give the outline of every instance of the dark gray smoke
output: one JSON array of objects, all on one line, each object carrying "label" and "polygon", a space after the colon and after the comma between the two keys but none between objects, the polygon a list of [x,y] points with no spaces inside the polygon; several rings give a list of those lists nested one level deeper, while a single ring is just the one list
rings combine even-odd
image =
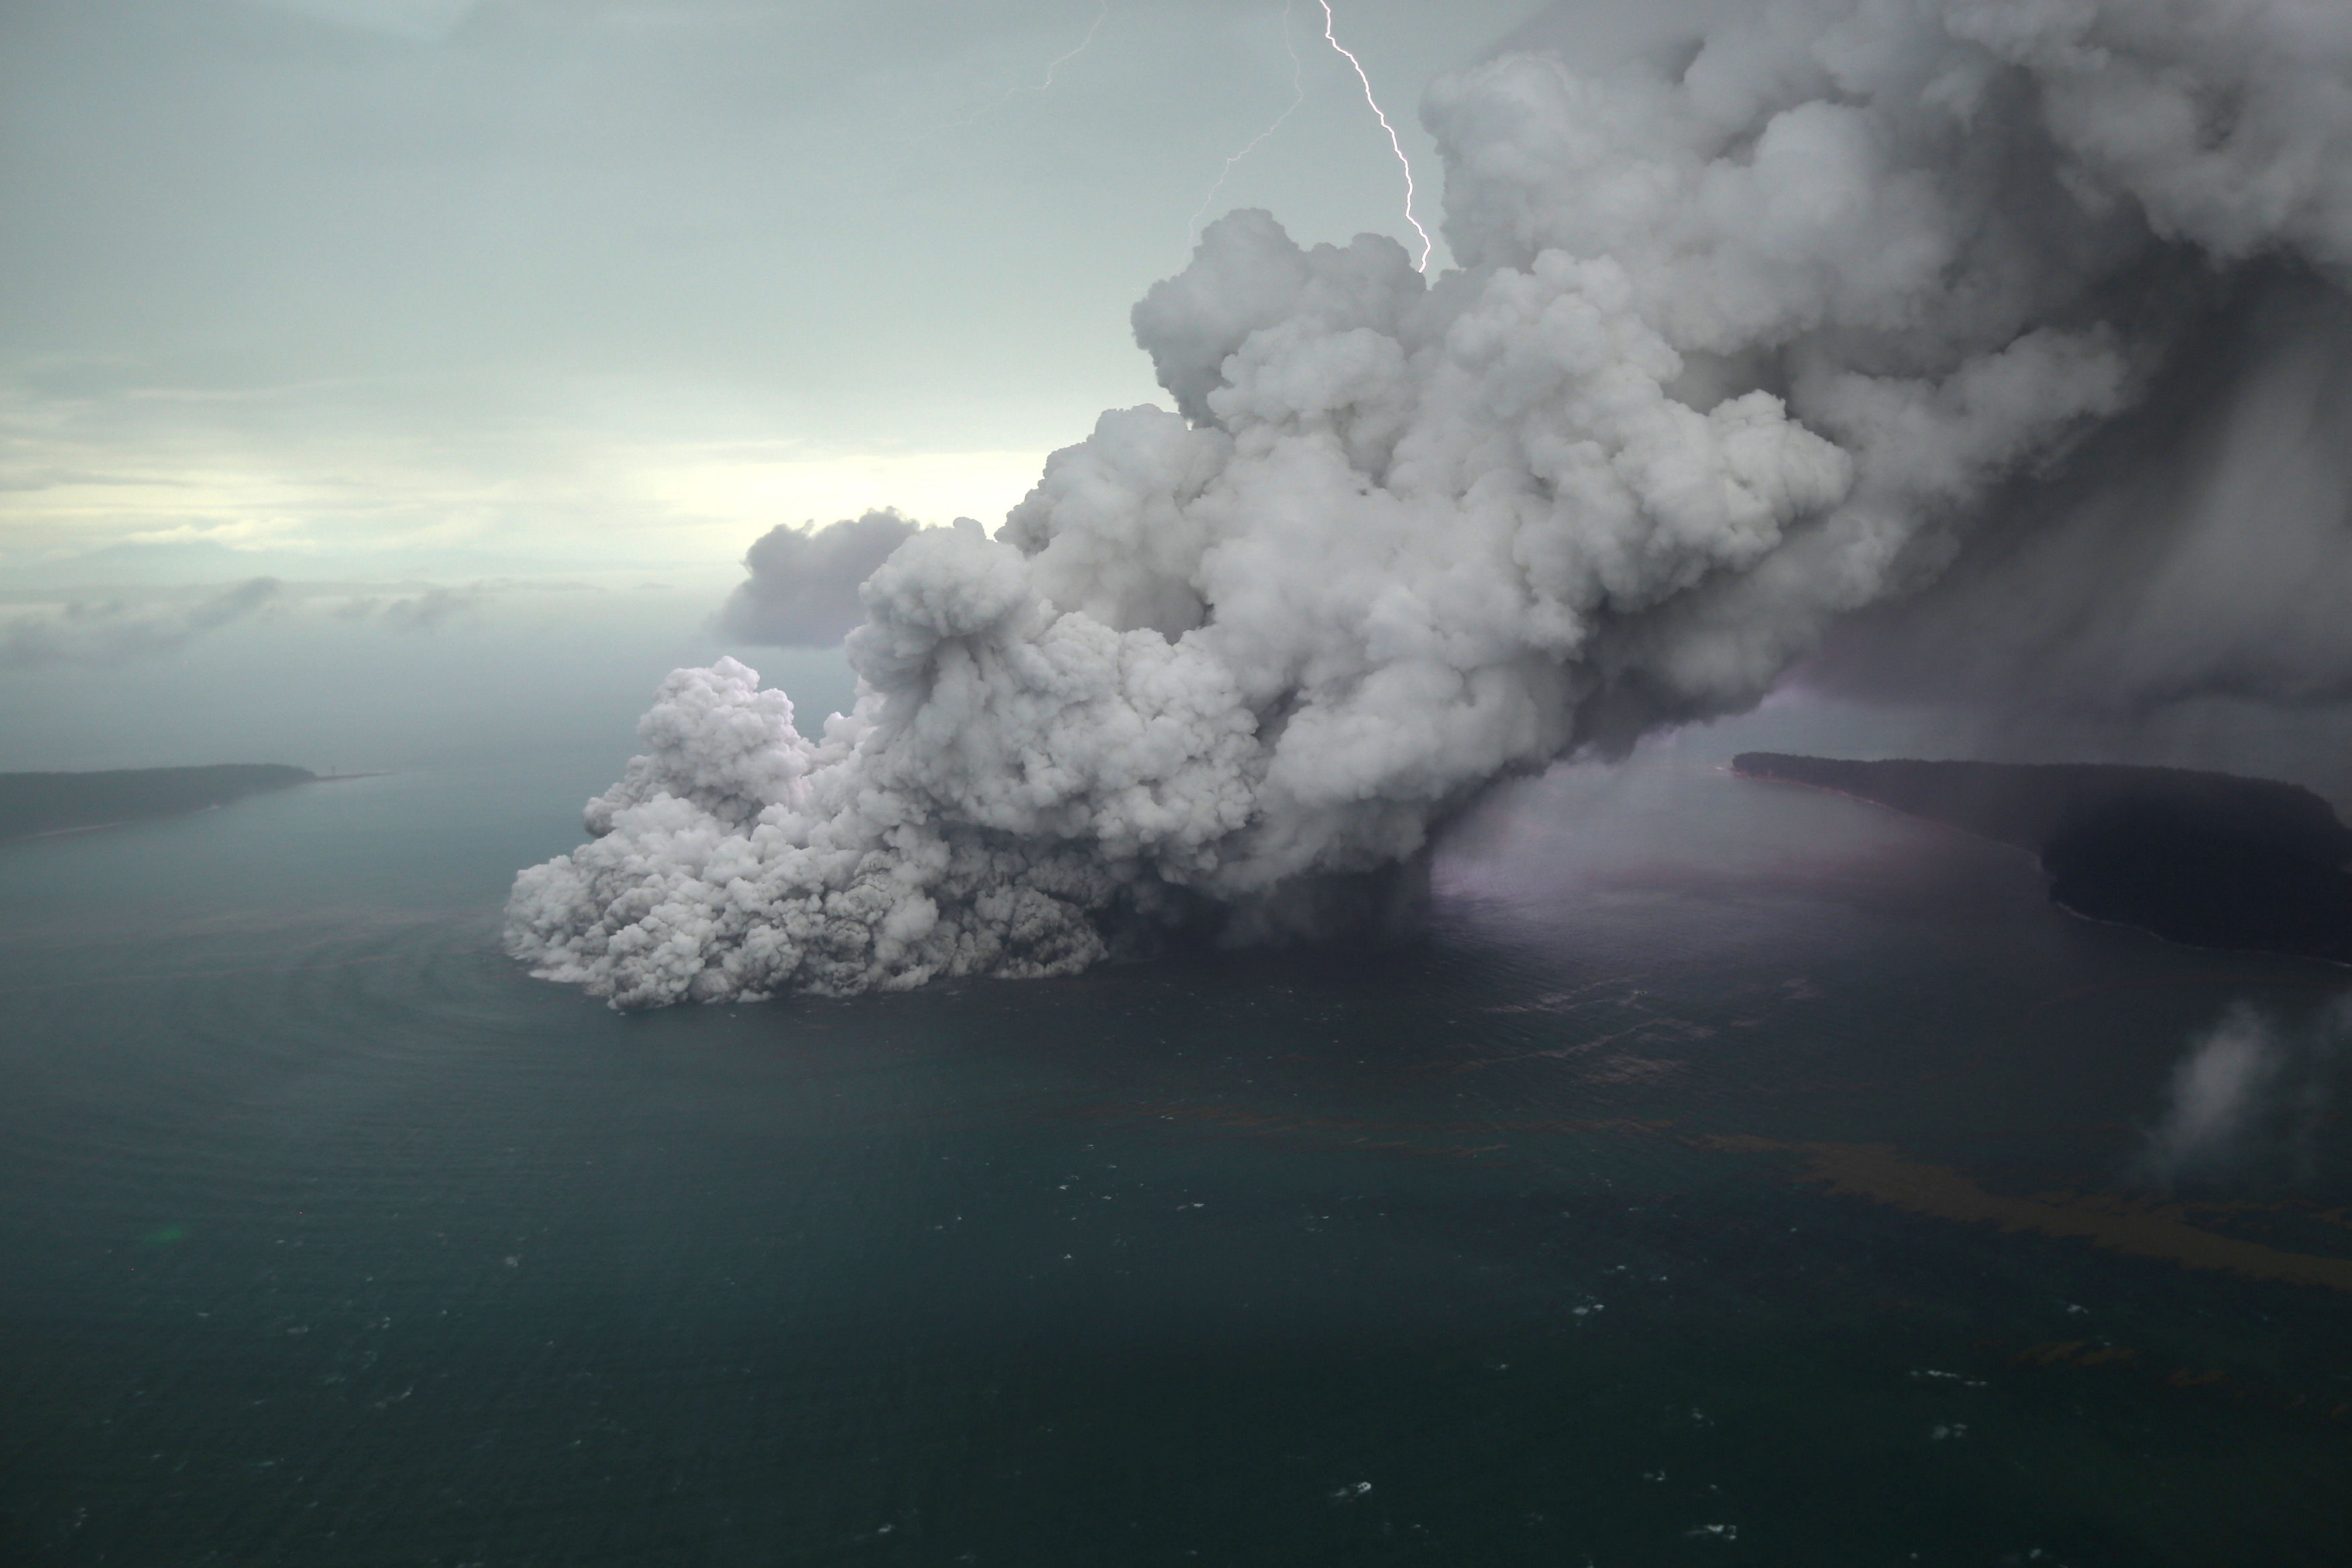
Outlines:
[{"label": "dark gray smoke", "polygon": [[895,510],[887,507],[809,531],[779,524],[753,543],[744,558],[749,578],[734,591],[719,612],[719,630],[723,635],[762,646],[833,647],[865,618],[857,589],[919,526]]},{"label": "dark gray smoke", "polygon": [[[1330,879],[1411,862],[1436,825],[1497,778],[1580,747],[1618,748],[1654,726],[1748,706],[1843,619],[1934,584],[1999,513],[2018,512],[2083,462],[2130,472],[2100,432],[2216,374],[2247,411],[2228,471],[2279,463],[2261,444],[2278,407],[2335,417],[2334,360],[2293,348],[2352,262],[2352,8],[2248,0],[1791,0],[1738,10],[1696,44],[1595,78],[1543,52],[1508,55],[1434,82],[1423,109],[1447,162],[1445,233],[1463,268],[1430,281],[1386,238],[1302,249],[1265,213],[1234,213],[1205,230],[1192,264],[1137,308],[1135,330],[1178,407],[1115,411],[1059,454],[993,540],[972,529],[912,533],[862,585],[866,621],[847,639],[861,697],[812,738],[740,664],[673,674],[640,729],[648,749],[587,812],[595,841],[518,879],[509,943],[541,975],[582,983],[620,1004],[916,985],[939,975],[1066,973],[1103,955],[1108,932],[1206,904],[1269,929]],[[2112,525],[2154,559],[2147,527],[2088,491],[2050,515],[2067,573],[2091,578],[2107,544],[2058,541]],[[2200,365],[2202,347],[2278,277],[2289,324],[2239,372]],[[2299,655],[2265,671],[2217,630],[2200,658],[2249,682],[2306,668]],[[2210,572],[2149,570],[2148,614],[2207,591]],[[2210,621],[2256,613],[2270,590],[2242,576]],[[2315,458],[2297,518],[2321,516],[2330,465]],[[2333,570],[2332,534],[2310,528],[2310,571]],[[2327,657],[2332,623],[2312,614],[2311,655]]]},{"label": "dark gray smoke", "polygon": [[1864,695],[1948,697],[2067,714],[2144,714],[2189,699],[2219,696],[2307,708],[2352,697],[2352,303],[2312,271],[2257,268],[2229,281],[2158,378],[2147,403],[2091,439],[2051,472],[2010,488],[1951,569],[1922,592],[1868,610],[1837,627],[1801,673],[1809,683]]}]

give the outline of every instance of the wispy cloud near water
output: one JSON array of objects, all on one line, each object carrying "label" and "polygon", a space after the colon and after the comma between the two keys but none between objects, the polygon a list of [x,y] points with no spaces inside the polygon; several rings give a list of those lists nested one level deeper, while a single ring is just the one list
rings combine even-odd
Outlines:
[{"label": "wispy cloud near water", "polygon": [[2171,1075],[2164,1115],[2147,1134],[2139,1162],[2144,1177],[2164,1186],[2255,1176],[2299,1178],[2313,1175],[2319,1130],[2334,1099],[2334,1081],[2352,1031],[2352,998],[2339,998],[2313,1018],[2299,1021],[2282,1019],[2242,1000],[2192,1044]]},{"label": "wispy cloud near water", "polygon": [[0,622],[0,668],[17,670],[63,664],[108,664],[172,653],[209,632],[258,615],[279,600],[283,590],[276,579],[257,577],[215,592],[192,604],[136,605],[121,601],[71,602],[56,611],[23,612]]}]

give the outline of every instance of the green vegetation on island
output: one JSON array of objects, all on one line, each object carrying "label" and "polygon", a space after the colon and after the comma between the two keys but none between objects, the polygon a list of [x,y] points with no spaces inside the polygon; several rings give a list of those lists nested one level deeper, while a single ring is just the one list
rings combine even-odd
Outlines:
[{"label": "green vegetation on island", "polygon": [[17,839],[185,813],[224,804],[248,796],[313,781],[319,777],[307,769],[285,765],[232,765],[76,772],[0,773],[0,840]]}]

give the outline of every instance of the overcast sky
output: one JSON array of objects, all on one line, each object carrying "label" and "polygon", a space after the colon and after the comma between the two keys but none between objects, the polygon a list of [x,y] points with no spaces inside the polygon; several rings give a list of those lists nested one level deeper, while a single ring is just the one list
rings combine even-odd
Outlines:
[{"label": "overcast sky", "polygon": [[[216,578],[240,564],[154,544],[226,544],[259,570],[439,573],[727,564],[766,526],[893,505],[929,521],[968,512],[993,523],[1032,482],[1045,452],[1080,438],[1101,409],[1162,398],[1127,326],[1129,305],[1189,256],[1192,221],[1226,163],[1292,101],[1294,70],[1280,0],[12,0],[0,25],[0,574],[107,575],[67,559],[131,541]],[[1407,239],[1402,173],[1348,64],[1324,44],[1320,0],[1292,0],[1286,20],[1303,102],[1229,174],[1207,213],[1262,204],[1307,242],[1377,230]],[[1339,37],[1359,53],[1415,165],[1423,223],[1436,231],[1441,172],[1416,110],[1429,77],[1483,56],[1542,7],[1536,0],[1338,0]]]}]

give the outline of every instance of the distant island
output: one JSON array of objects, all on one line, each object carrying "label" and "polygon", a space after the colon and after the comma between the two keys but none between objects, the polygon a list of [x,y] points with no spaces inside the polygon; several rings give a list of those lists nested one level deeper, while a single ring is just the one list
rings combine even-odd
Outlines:
[{"label": "distant island", "polygon": [[320,777],[305,768],[281,765],[220,765],[216,766],[80,772],[0,773],[0,840],[27,838],[179,814],[224,804],[247,796],[315,781]]},{"label": "distant island", "polygon": [[1752,751],[1733,758],[1738,776],[1832,790],[2038,854],[2054,902],[2083,916],[2129,925],[2186,945],[2352,960],[2352,834],[2323,798],[2297,785],[2183,769],[2099,764],[2036,765],[1905,760],[1865,762]]}]

